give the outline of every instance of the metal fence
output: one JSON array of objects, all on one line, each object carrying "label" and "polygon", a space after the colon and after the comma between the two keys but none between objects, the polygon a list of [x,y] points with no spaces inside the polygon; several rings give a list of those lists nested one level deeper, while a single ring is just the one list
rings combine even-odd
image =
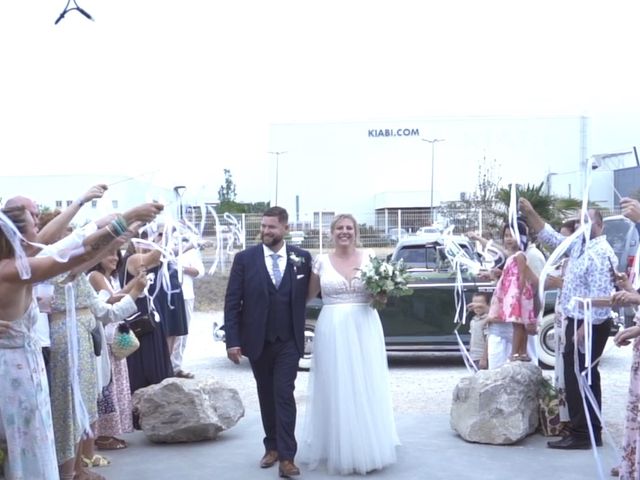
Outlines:
[{"label": "metal fence", "polygon": [[[379,211],[372,215],[373,223],[359,223],[361,246],[370,248],[381,247],[392,247],[402,238],[418,235],[421,228],[431,225],[431,217],[428,212],[417,212],[411,209],[395,209],[387,211]],[[218,214],[218,221],[206,221],[203,233],[205,237],[220,237],[225,245],[235,248],[245,248],[260,242],[260,230],[261,214]],[[305,248],[320,249],[328,247],[330,238],[330,224],[335,212],[316,212],[312,221],[290,223],[287,241]],[[482,230],[482,212],[460,211],[455,217],[446,223],[438,223],[441,228],[454,225],[454,233],[459,234],[471,230]],[[354,215],[358,220],[366,215]]]},{"label": "metal fence", "polygon": [[[390,209],[377,211],[373,214],[368,213],[371,223],[359,223],[361,246],[371,248],[393,247],[398,240],[406,237],[420,235],[420,228],[432,225],[431,213],[423,209]],[[207,219],[203,233],[205,237],[220,238],[222,243],[228,250],[248,247],[260,243],[260,225],[262,214],[227,214],[218,214],[215,221]],[[315,212],[311,215],[300,217],[312,220],[290,223],[289,234],[286,238],[288,242],[309,249],[321,249],[330,247],[330,224],[335,212]],[[468,209],[466,210],[447,210],[445,215],[442,210],[434,212],[433,217],[440,228],[453,227],[453,234],[463,234],[469,231],[477,231],[486,236],[495,238],[498,234],[496,228],[487,228],[488,214],[479,209]],[[619,210],[602,210],[603,216],[620,214]],[[367,214],[354,215],[357,219],[367,218]]]}]

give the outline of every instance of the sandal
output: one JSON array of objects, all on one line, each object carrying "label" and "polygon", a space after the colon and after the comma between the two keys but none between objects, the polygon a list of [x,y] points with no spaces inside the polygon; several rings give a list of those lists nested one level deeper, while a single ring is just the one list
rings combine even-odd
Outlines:
[{"label": "sandal", "polygon": [[96,454],[90,459],[82,455],[81,458],[84,467],[88,468],[95,467],[102,467],[107,466],[111,463],[110,460],[105,457],[98,454]]},{"label": "sandal", "polygon": [[184,371],[180,369],[175,372],[174,371],[174,376],[180,378],[192,379],[196,377],[195,376],[194,374],[190,372]]},{"label": "sandal", "polygon": [[125,440],[119,439],[115,437],[101,436],[95,439],[94,443],[97,449],[102,450],[115,450],[127,448],[127,444]]},{"label": "sandal", "polygon": [[509,361],[514,362],[514,361],[531,362],[531,358],[526,354],[514,354],[509,357]]}]

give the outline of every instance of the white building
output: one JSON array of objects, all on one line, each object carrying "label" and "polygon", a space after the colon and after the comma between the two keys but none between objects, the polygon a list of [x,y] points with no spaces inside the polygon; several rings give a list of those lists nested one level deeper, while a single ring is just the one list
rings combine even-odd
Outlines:
[{"label": "white building", "polygon": [[261,167],[261,181],[273,192],[270,199],[293,212],[299,210],[301,220],[309,221],[306,212],[322,211],[351,212],[363,223],[374,224],[374,212],[386,209],[408,208],[429,209],[432,197],[434,208],[444,201],[460,200],[460,192],[473,192],[477,186],[478,166],[484,159],[497,162],[502,183],[537,184],[544,181],[551,168],[561,172],[575,170],[586,153],[586,119],[577,116],[552,118],[493,118],[481,117],[391,120],[375,120],[347,123],[301,124],[284,124],[271,126],[268,152]]},{"label": "white building", "polygon": [[143,178],[134,178],[123,175],[86,175],[9,176],[0,178],[0,196],[2,203],[12,197],[19,195],[33,199],[41,207],[52,209],[64,209],[94,185],[99,184],[107,184],[109,188],[102,199],[94,201],[83,207],[74,219],[74,223],[81,225],[92,219],[98,218],[109,213],[124,211],[144,202],[158,201],[166,205],[166,214],[178,217],[182,201],[186,201],[190,198],[183,186],[168,187],[153,184]]},{"label": "white building", "polygon": [[[600,154],[593,155],[593,166],[589,196],[590,201],[597,203],[599,207],[611,210],[618,207],[621,196],[628,196],[638,192],[640,185],[636,182],[638,165],[632,151],[627,152]],[[584,161],[582,170],[577,169],[560,173],[553,172],[547,173],[546,184],[547,192],[556,196],[581,199],[583,194],[583,185],[585,180],[584,167],[586,163]]]}]

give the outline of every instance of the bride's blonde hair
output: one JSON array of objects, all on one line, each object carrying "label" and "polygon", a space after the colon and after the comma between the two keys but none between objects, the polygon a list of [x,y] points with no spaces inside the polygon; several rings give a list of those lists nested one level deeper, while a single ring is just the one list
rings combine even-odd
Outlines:
[{"label": "bride's blonde hair", "polygon": [[[337,214],[332,221],[330,225],[330,232],[332,236],[335,230],[336,225],[341,221],[346,219],[351,221],[354,226],[355,238],[355,242],[356,246],[360,246],[360,234],[358,222],[352,214],[348,214]],[[331,239],[331,240],[333,244],[333,239]]]}]

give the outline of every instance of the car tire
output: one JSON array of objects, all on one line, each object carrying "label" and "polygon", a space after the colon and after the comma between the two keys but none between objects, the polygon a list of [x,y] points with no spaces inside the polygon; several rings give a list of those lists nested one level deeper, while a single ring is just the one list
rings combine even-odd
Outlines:
[{"label": "car tire", "polygon": [[555,313],[550,313],[543,317],[537,337],[537,350],[539,366],[543,369],[553,369],[555,365]]},{"label": "car tire", "polygon": [[313,342],[315,334],[315,325],[308,322],[305,324],[304,339],[304,354],[299,361],[298,370],[303,371],[310,371],[311,360],[313,353]]}]

